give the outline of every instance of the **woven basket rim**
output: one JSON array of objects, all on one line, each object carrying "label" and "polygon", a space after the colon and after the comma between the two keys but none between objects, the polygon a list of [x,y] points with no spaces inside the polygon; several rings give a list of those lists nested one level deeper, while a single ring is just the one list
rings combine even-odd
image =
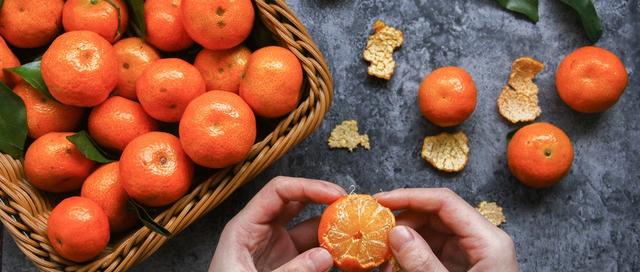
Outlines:
[{"label": "woven basket rim", "polygon": [[[155,220],[176,235],[205,214],[217,206],[241,186],[249,181],[307,137],[319,126],[330,106],[333,94],[332,78],[324,57],[302,24],[283,0],[254,0],[257,17],[270,31],[279,44],[291,50],[299,59],[303,67],[305,86],[303,90],[306,98],[299,103],[298,107],[287,116],[281,119],[272,132],[259,142],[255,143],[246,160],[234,166],[216,171],[206,180],[194,187],[192,191],[158,215]],[[88,263],[78,264],[62,259],[52,248],[46,236],[46,219],[51,209],[50,199],[48,195],[34,188],[24,177],[22,162],[0,153],[0,219],[22,252],[42,271],[124,271],[147,258],[160,248],[169,239],[157,234],[144,227],[134,230],[119,241],[109,246],[99,257]]]}]

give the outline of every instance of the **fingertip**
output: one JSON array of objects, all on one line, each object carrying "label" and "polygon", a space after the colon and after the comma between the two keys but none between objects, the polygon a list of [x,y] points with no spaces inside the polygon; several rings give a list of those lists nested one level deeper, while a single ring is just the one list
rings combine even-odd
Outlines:
[{"label": "fingertip", "polygon": [[414,237],[413,231],[409,228],[401,225],[402,226],[397,226],[393,228],[389,234],[389,241],[393,250],[396,252],[400,252],[400,251],[404,245],[412,241]]},{"label": "fingertip", "polygon": [[330,253],[324,248],[321,247],[317,247],[310,250],[309,251],[309,256],[310,260],[314,263],[316,270],[317,271],[327,271],[332,268],[333,264],[333,259]]}]

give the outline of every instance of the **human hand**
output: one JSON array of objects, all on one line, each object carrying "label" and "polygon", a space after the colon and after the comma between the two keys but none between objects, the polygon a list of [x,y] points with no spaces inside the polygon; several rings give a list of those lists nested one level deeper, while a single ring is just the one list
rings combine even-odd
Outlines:
[{"label": "human hand", "polygon": [[[503,231],[492,224],[481,215],[471,206],[456,194],[448,189],[440,188],[436,189],[399,189],[374,195],[380,204],[394,210],[403,210],[397,217],[397,226],[393,228],[389,236],[389,240],[394,257],[400,266],[407,272],[442,271],[518,271],[514,244],[511,238]],[[391,267],[387,266],[385,271],[391,271]]]},{"label": "human hand", "polygon": [[299,224],[291,229],[287,229],[287,225],[304,207],[307,202],[329,204],[346,194],[342,187],[325,181],[286,177],[276,177],[264,186],[242,210],[226,225],[222,233],[208,271],[282,271],[321,272],[328,271],[333,265],[333,260],[328,251],[318,246],[317,233],[319,218],[313,218]]}]

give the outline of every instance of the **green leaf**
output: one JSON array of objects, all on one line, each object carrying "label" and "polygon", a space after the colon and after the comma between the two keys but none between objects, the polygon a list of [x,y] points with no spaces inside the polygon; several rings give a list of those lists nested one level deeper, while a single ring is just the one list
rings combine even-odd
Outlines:
[{"label": "green leaf", "polygon": [[42,77],[41,70],[41,61],[39,60],[17,67],[9,68],[4,69],[16,74],[22,78],[26,82],[36,89],[41,92],[44,96],[55,100],[49,91]]},{"label": "green leaf", "polygon": [[27,136],[27,128],[26,109],[23,100],[17,95],[7,86],[0,81],[0,151],[10,155],[16,159],[22,158],[24,153],[24,148]]},{"label": "green leaf", "polygon": [[87,132],[83,130],[73,135],[66,137],[69,141],[73,143],[78,149],[87,159],[100,163],[108,163],[114,161],[107,157],[106,152],[100,149],[100,148],[90,136]]},{"label": "green leaf", "polygon": [[151,230],[159,234],[167,237],[171,236],[171,232],[170,232],[162,226],[153,220],[153,219],[148,213],[144,207],[129,198],[129,203],[143,224]]},{"label": "green leaf", "polygon": [[111,0],[105,0],[105,1],[116,9],[117,17],[117,21],[118,25],[116,33],[114,37],[115,38],[119,37],[122,33],[121,24],[121,10],[119,5],[115,3]]},{"label": "green leaf", "polygon": [[584,29],[588,37],[592,43],[597,42],[601,36],[603,32],[602,26],[596,10],[591,0],[562,0],[560,1],[569,6],[577,12],[581,20]]},{"label": "green leaf", "polygon": [[538,8],[538,0],[496,0],[501,6],[508,10],[522,14],[529,18],[529,19],[535,23],[537,23],[539,19]]},{"label": "green leaf", "polygon": [[144,0],[125,0],[130,7],[132,12],[131,14],[133,19],[133,26],[134,30],[139,37],[144,40],[147,34],[146,29],[146,25],[144,17]]}]

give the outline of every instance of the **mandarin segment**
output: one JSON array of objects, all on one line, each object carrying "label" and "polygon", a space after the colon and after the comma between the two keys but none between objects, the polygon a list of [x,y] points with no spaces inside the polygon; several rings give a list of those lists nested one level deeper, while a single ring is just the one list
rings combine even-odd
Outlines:
[{"label": "mandarin segment", "polygon": [[544,69],[544,64],[530,57],[522,57],[515,60],[512,64],[512,71],[509,77],[508,83],[503,89],[497,100],[498,109],[501,115],[512,123],[532,121],[536,119],[541,114],[541,110],[538,104],[538,87],[533,81],[534,77]]},{"label": "mandarin segment", "polygon": [[373,25],[374,33],[368,39],[365,51],[364,51],[363,56],[365,60],[370,62],[368,70],[368,74],[379,78],[389,80],[394,72],[395,66],[395,62],[393,58],[393,54],[394,50],[402,45],[403,41],[403,33],[398,29],[388,26],[381,20],[376,20]]},{"label": "mandarin segment", "polygon": [[443,132],[435,136],[429,136],[425,137],[421,155],[424,160],[428,161],[431,165],[440,170],[447,172],[457,172],[462,170],[465,166],[468,160],[469,149],[467,136],[462,132],[452,133]]},{"label": "mandarin segment", "polygon": [[392,256],[388,243],[388,234],[395,225],[395,219],[393,213],[387,208],[379,204],[371,195],[349,195],[343,197],[332,204],[325,210],[321,218],[318,233],[320,245],[325,248],[332,254],[336,266],[344,271],[367,271],[376,267],[388,260]]}]

